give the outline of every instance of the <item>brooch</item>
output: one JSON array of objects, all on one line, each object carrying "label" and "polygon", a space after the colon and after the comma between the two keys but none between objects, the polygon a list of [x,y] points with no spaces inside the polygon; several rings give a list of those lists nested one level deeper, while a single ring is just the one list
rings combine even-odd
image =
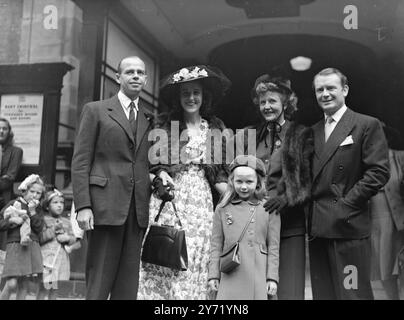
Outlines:
[{"label": "brooch", "polygon": [[233,223],[233,218],[231,214],[226,211],[225,213],[226,217],[226,222],[229,226],[230,225]]}]

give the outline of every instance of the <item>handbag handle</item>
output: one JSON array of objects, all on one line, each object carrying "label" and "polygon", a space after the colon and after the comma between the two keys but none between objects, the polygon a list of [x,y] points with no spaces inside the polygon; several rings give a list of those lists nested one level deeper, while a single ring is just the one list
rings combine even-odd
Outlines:
[{"label": "handbag handle", "polygon": [[[160,207],[158,213],[155,218],[154,221],[154,222],[158,223],[157,222],[164,207],[166,203],[166,202],[170,202],[168,201],[162,201],[162,204],[161,202]],[[182,229],[182,224],[178,214],[177,211],[175,204],[173,201],[170,201],[172,205],[174,209],[174,212],[176,216],[177,217],[179,222],[179,225]]]},{"label": "handbag handle", "polygon": [[257,206],[254,206],[254,208],[249,219],[242,232],[237,242],[241,242],[242,238],[243,238],[246,231],[254,216]]}]

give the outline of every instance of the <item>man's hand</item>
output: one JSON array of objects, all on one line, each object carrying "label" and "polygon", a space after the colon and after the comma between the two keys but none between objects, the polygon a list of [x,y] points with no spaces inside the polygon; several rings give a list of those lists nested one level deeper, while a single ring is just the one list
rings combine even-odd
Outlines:
[{"label": "man's hand", "polygon": [[280,213],[280,212],[287,204],[286,199],[282,198],[284,197],[276,196],[278,197],[271,198],[264,203],[266,204],[263,205],[265,209],[265,211],[271,212],[276,211],[276,213]]},{"label": "man's hand", "polygon": [[94,216],[91,208],[86,208],[79,210],[77,213],[77,217],[76,217],[78,224],[81,229],[85,231],[94,229]]}]

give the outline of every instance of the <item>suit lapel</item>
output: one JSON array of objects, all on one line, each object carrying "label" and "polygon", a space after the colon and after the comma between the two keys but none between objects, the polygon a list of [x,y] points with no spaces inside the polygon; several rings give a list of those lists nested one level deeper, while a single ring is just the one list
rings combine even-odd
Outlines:
[{"label": "suit lapel", "polygon": [[317,159],[320,158],[321,155],[324,148],[325,141],[324,126],[324,119],[320,121],[313,126],[314,138],[315,155]]},{"label": "suit lapel", "polygon": [[[354,126],[354,112],[349,109],[348,108],[334,129],[326,143],[324,143],[324,125],[320,125],[321,129],[317,129],[317,133],[315,130],[315,144],[319,143],[319,148],[321,147],[321,143],[319,140],[323,141],[323,146],[321,150],[315,147],[316,152],[320,152],[318,158],[315,158],[313,165],[313,179],[314,181],[322,169],[336,151],[339,146],[352,130]],[[321,122],[324,124],[324,121]]]},{"label": "suit lapel", "polygon": [[137,116],[137,122],[136,141],[136,151],[140,145],[143,138],[150,124],[150,122],[148,118],[145,113],[145,108],[139,100],[139,110]]},{"label": "suit lapel", "polygon": [[111,98],[111,103],[109,107],[108,105],[109,116],[119,124],[123,129],[127,135],[130,140],[134,143],[134,138],[132,130],[130,126],[130,124],[122,108],[122,106],[116,94],[115,96]]}]

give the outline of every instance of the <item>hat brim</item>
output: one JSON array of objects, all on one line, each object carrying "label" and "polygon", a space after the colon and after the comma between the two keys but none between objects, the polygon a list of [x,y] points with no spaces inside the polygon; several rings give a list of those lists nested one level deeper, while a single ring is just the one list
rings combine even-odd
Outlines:
[{"label": "hat brim", "polygon": [[217,104],[230,88],[231,86],[231,81],[217,68],[209,66],[203,65],[198,65],[196,66],[192,66],[185,68],[190,71],[197,67],[201,70],[206,71],[206,75],[199,75],[201,76],[185,79],[175,80],[174,75],[178,74],[179,70],[172,73],[163,78],[160,83],[160,97],[164,103],[170,106],[175,99],[178,98],[178,89],[180,84],[195,81],[201,81],[203,88],[209,90],[212,95],[212,103],[213,105]]}]

